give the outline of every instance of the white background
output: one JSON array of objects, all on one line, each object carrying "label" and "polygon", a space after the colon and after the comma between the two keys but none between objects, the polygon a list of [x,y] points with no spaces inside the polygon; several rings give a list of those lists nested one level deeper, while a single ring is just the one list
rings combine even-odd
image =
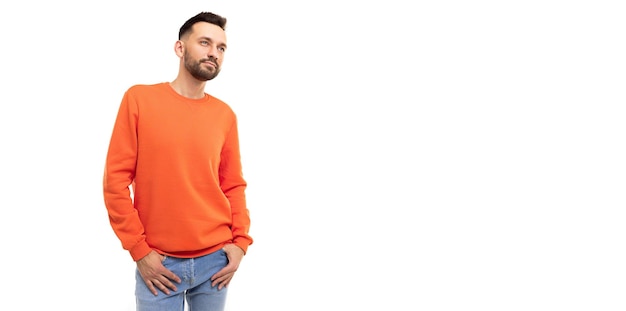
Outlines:
[{"label": "white background", "polygon": [[62,1],[3,2],[0,9],[2,91],[0,95],[1,259],[3,286],[0,310],[20,304],[24,310],[133,310],[134,263],[111,231],[102,198],[101,183],[105,153],[117,109],[124,91],[133,84],[172,81],[179,65],[173,49],[180,24],[200,11],[213,11],[228,17],[229,50],[220,76],[207,84],[207,91],[229,103],[239,115],[244,172],[249,184],[248,196],[254,242],[231,286],[227,310],[482,310],[625,310],[626,270],[624,193],[626,170],[624,106],[626,74],[625,11],[618,1],[167,1]]}]

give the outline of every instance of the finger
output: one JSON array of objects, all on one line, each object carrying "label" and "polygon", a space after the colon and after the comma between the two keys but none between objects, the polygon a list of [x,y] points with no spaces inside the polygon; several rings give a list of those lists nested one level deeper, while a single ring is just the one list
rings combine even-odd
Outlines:
[{"label": "finger", "polygon": [[158,280],[155,280],[153,283],[155,284],[157,288],[158,288],[164,293],[169,296],[170,292],[168,288],[168,287]]},{"label": "finger", "polygon": [[235,272],[232,266],[230,265],[226,265],[226,266],[213,275],[211,278],[212,281],[216,280],[216,279],[224,277],[224,276]]},{"label": "finger", "polygon": [[180,284],[181,282],[181,280],[176,274],[169,270],[167,270],[167,271],[162,274],[169,280],[167,281],[172,280],[175,282]]},{"label": "finger", "polygon": [[177,291],[177,288],[174,283],[170,282],[167,283],[169,284],[166,284],[167,287],[173,291]]},{"label": "finger", "polygon": [[226,281],[226,282],[232,278],[233,274],[232,273],[224,276],[219,277],[212,281],[212,286],[220,285],[219,286],[218,288],[221,289],[223,283]]},{"label": "finger", "polygon": [[174,273],[171,271],[166,269],[166,271],[161,274],[158,278],[158,282],[159,280],[164,286],[173,291],[177,291],[177,287],[175,283],[174,282],[178,283],[179,284],[181,283],[181,279]]},{"label": "finger", "polygon": [[151,293],[155,296],[159,295],[157,290],[151,281],[144,279],[144,282],[145,284],[148,288]]},{"label": "finger", "polygon": [[225,281],[219,284],[218,289],[219,290],[223,289],[223,288],[227,287],[228,283],[229,285],[229,280],[228,280],[226,281]]},{"label": "finger", "polygon": [[232,276],[234,275],[231,275],[228,277],[219,284],[218,289],[218,290],[222,290],[220,289],[227,287],[232,279]]},{"label": "finger", "polygon": [[169,290],[168,289],[175,291],[177,290],[177,288],[174,283],[173,283],[168,279],[164,277],[161,281],[160,279],[160,283],[162,286],[161,290],[167,294],[169,294]]}]

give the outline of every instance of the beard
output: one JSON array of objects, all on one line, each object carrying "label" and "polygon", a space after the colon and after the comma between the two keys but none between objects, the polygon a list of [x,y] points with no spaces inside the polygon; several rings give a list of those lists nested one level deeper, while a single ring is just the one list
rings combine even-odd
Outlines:
[{"label": "beard", "polygon": [[[214,79],[220,72],[221,68],[213,58],[201,59],[197,61],[190,57],[187,51],[185,51],[184,56],[184,66],[193,77],[201,81],[206,81]],[[216,66],[212,69],[206,69],[203,64],[205,62],[210,62]]]}]

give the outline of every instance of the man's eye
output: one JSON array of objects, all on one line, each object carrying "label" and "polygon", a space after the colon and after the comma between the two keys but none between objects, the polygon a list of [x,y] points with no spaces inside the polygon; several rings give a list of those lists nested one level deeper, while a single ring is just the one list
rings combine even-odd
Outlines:
[{"label": "man's eye", "polygon": [[200,44],[203,45],[207,45],[210,43],[207,41],[200,41]]},{"label": "man's eye", "polygon": [[225,52],[226,50],[226,48],[222,47],[217,48],[220,50],[218,51]]}]

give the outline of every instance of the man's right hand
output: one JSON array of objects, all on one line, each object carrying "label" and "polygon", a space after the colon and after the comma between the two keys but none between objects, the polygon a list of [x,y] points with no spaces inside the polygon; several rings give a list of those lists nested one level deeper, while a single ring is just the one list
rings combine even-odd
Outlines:
[{"label": "man's right hand", "polygon": [[168,269],[164,267],[162,263],[164,256],[153,250],[150,253],[136,262],[138,270],[143,280],[151,292],[156,296],[158,293],[157,288],[169,296],[170,290],[175,291],[178,289],[172,281],[180,284],[181,280],[178,276]]}]

